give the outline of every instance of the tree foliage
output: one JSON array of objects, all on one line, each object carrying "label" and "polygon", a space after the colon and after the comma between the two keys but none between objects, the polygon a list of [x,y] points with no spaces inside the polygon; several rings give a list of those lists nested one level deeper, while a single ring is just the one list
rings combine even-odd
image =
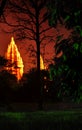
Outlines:
[{"label": "tree foliage", "polygon": [[[32,101],[37,102],[38,102],[38,98],[40,97],[38,84],[37,81],[37,70],[38,69],[34,68],[32,69],[28,72],[28,73],[24,75],[22,79],[21,78],[22,85],[18,91],[20,96],[20,100],[26,101],[31,102],[29,101],[34,102]],[[49,76],[49,75],[48,71],[42,70],[41,71],[41,76],[40,74],[41,78],[40,76],[41,84],[41,92],[42,100],[45,100],[43,99],[44,93],[45,78],[44,80],[45,76],[47,79]],[[24,96],[21,96],[22,95]]]},{"label": "tree foliage", "polygon": [[[51,0],[55,3],[53,5],[50,1],[50,3],[49,10],[50,8],[51,16],[50,14],[51,19],[49,19],[49,21],[50,25],[56,27],[57,24],[59,23],[63,25],[64,24],[67,29],[72,29],[72,33],[70,33],[70,36],[66,39],[61,40],[61,39],[58,40],[55,46],[55,50],[56,54],[55,59],[54,57],[55,65],[52,67],[51,76],[53,72],[54,85],[55,87],[59,87],[59,90],[58,95],[61,99],[62,96],[63,100],[65,97],[71,97],[71,101],[72,99],[75,100],[80,101],[80,100],[82,96],[82,91],[81,87],[82,81],[81,82],[82,78],[82,50],[82,20],[80,19],[82,16],[82,10],[81,5],[82,7],[82,1],[80,0],[73,0],[72,2],[69,0],[64,1],[58,0],[59,1],[53,0]],[[62,53],[62,54],[59,58],[58,55],[61,51]],[[54,5],[55,4],[55,7]]]},{"label": "tree foliage", "polygon": [[80,0],[72,0],[72,3],[71,0],[62,0],[64,1],[60,0],[51,0],[49,5],[48,7],[50,11],[50,17],[49,22],[51,26],[52,26],[56,25],[55,26],[59,23],[62,24],[66,24],[64,25],[68,28],[73,28],[77,26],[81,26],[82,24],[82,18],[81,20],[82,12],[82,7],[81,9],[82,5],[82,1]]}]

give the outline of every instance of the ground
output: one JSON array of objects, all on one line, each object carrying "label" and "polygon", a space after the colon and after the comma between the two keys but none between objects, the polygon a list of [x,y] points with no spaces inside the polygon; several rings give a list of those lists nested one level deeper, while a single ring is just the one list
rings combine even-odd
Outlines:
[{"label": "ground", "polygon": [[6,129],[11,130],[11,129],[14,130],[82,130],[82,112],[81,107],[79,111],[79,109],[73,109],[72,107],[72,110],[57,110],[51,111],[53,110],[49,111],[38,111],[22,112],[1,112],[0,115],[0,129],[3,130],[3,129],[8,130]]}]

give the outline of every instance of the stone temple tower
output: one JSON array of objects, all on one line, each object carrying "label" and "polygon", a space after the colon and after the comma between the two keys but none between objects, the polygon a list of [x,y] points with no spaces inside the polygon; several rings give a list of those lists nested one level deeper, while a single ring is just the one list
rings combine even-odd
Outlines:
[{"label": "stone temple tower", "polygon": [[17,79],[20,80],[23,75],[23,69],[24,67],[22,57],[20,56],[20,52],[18,50],[17,45],[16,45],[13,37],[12,36],[10,44],[8,46],[6,54],[6,59],[8,59],[11,65],[6,67],[7,70],[13,74],[16,75]]}]

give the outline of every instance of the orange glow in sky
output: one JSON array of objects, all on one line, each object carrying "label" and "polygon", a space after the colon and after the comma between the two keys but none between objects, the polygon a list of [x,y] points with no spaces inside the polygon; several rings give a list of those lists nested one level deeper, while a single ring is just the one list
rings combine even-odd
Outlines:
[{"label": "orange glow in sky", "polygon": [[[7,31],[8,29],[7,25],[1,24],[3,25],[0,25],[1,28],[0,29],[0,55],[3,56],[4,56],[8,46],[9,46],[8,44],[10,43],[10,39],[12,36],[13,34],[16,42],[15,46],[16,45],[18,49],[17,49],[20,53],[23,60],[24,67],[23,70],[24,68],[24,73],[27,73],[31,68],[35,68],[36,66],[36,57],[34,60],[34,57],[30,56],[30,54],[28,50],[30,44],[31,46],[31,43],[34,47],[35,51],[37,51],[36,49],[36,45],[35,41],[31,41],[27,39],[23,41],[18,41],[16,38],[15,34],[4,33],[1,29],[2,28],[5,28]],[[41,44],[41,55],[43,59],[42,63],[44,60],[44,64],[46,67],[47,68],[49,64],[53,63],[53,58],[55,54],[54,46],[56,41],[56,37],[59,35],[64,34],[64,36],[62,37],[66,38],[70,35],[70,31],[66,30],[64,27],[60,26],[58,26],[57,30],[53,28],[47,35],[54,35],[53,41],[49,41],[47,38],[44,42],[44,43]],[[42,44],[43,46],[46,42],[45,51],[43,47],[42,49]],[[59,56],[58,54],[57,56]]]}]

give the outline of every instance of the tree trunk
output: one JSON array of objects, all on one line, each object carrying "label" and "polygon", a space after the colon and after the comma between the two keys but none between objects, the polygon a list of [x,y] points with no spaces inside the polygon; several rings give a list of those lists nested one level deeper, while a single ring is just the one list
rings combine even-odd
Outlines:
[{"label": "tree trunk", "polygon": [[37,85],[39,90],[39,94],[38,105],[38,109],[41,110],[43,109],[43,105],[42,94],[42,89],[41,80],[40,67],[40,44],[37,44]]},{"label": "tree trunk", "polygon": [[38,105],[38,109],[41,110],[43,109],[42,96],[42,90],[41,85],[40,72],[40,37],[39,33],[40,29],[39,31],[40,28],[39,25],[40,27],[39,22],[39,15],[38,11],[39,13],[38,8],[36,8],[36,39],[37,53],[37,85],[39,90],[39,94]]}]

